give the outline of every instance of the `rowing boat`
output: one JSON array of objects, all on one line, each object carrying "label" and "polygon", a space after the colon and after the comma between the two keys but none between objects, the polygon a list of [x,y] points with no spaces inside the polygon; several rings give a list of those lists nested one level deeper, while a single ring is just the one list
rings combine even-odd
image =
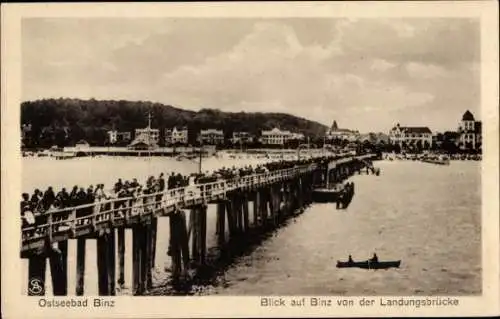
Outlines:
[{"label": "rowing boat", "polygon": [[399,267],[401,263],[401,260],[395,261],[391,261],[375,262],[368,260],[367,261],[353,262],[347,262],[337,261],[337,268],[353,268],[374,269],[400,268]]}]

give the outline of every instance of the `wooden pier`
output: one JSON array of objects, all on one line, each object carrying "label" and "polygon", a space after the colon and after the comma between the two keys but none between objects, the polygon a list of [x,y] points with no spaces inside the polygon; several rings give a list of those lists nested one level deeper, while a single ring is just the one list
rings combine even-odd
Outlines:
[{"label": "wooden pier", "polygon": [[[45,284],[46,261],[48,257],[52,276],[53,294],[57,296],[74,294],[67,291],[68,283],[67,261],[68,257],[68,240],[77,240],[76,265],[77,272],[75,295],[80,296],[85,294],[84,276],[85,272],[85,248],[87,239],[97,239],[98,292],[102,296],[111,296],[116,294],[116,284],[123,285],[125,281],[125,228],[132,228],[132,268],[133,278],[132,289],[134,295],[142,295],[152,288],[152,273],[155,263],[158,218],[169,218],[170,236],[168,253],[171,259],[172,283],[182,283],[189,279],[190,273],[204,268],[207,264],[207,205],[216,205],[216,226],[217,244],[220,254],[231,254],[231,246],[238,245],[244,238],[278,227],[280,223],[311,203],[313,189],[319,180],[326,180],[326,174],[330,174],[331,180],[338,182],[359,170],[363,165],[363,160],[375,157],[371,154],[355,157],[346,157],[325,163],[320,161],[291,168],[225,180],[168,190],[154,194],[146,194],[135,197],[114,199],[85,205],[46,212],[44,223],[22,229],[21,258],[29,258],[29,286],[37,278],[39,286]],[[28,288],[28,294],[43,295],[44,289],[34,291]],[[250,213],[250,201],[254,209]]]}]

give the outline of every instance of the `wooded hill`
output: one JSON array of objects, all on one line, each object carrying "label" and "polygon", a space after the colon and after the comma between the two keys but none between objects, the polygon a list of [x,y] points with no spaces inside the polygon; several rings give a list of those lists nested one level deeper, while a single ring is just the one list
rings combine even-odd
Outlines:
[{"label": "wooded hill", "polygon": [[318,138],[324,134],[327,127],[319,123],[302,118],[282,113],[223,112],[216,109],[203,109],[197,112],[185,110],[168,105],[143,101],[87,100],[61,98],[22,102],[21,107],[21,124],[25,134],[23,141],[25,147],[49,147],[53,145],[64,146],[69,146],[82,139],[86,140],[92,145],[105,145],[107,140],[107,131],[113,129],[124,132],[132,132],[137,128],[143,128],[147,126],[148,110],[152,115],[152,127],[160,129],[160,146],[164,138],[164,132],[167,128],[187,126],[189,130],[189,140],[193,144],[200,129],[215,128],[224,130],[226,137],[230,137],[234,131],[246,131],[259,136],[261,130],[267,130],[276,127],[285,130],[302,133],[313,138]]}]

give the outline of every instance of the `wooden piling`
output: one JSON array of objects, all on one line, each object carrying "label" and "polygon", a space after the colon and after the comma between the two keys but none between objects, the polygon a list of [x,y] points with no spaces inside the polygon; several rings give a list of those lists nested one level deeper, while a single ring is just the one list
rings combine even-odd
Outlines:
[{"label": "wooden piling", "polygon": [[244,233],[244,229],[243,202],[243,197],[244,196],[240,195],[237,197],[236,208],[237,206],[238,220],[238,230],[240,234]]},{"label": "wooden piling", "polygon": [[125,230],[122,226],[120,229],[119,227],[117,231],[118,241],[118,251],[119,267],[119,271],[118,284],[122,287],[124,286],[125,282],[125,270],[124,272],[125,264]]},{"label": "wooden piling", "polygon": [[224,203],[217,203],[217,213],[216,211],[217,217],[217,239],[218,247],[221,248],[224,246],[225,242],[225,208],[226,208]]},{"label": "wooden piling", "polygon": [[170,215],[169,219],[170,233],[170,246],[171,264],[172,276],[174,283],[178,281],[180,277],[181,271],[181,251],[179,245],[179,239],[178,230],[176,229],[177,219],[178,212],[174,212],[174,213]]},{"label": "wooden piling", "polygon": [[40,296],[45,295],[45,290],[46,258],[45,254],[41,253],[39,254],[35,254],[29,257],[28,284],[28,296]]},{"label": "wooden piling", "polygon": [[232,202],[233,201],[230,200],[226,201],[226,212],[228,223],[229,233],[229,237],[232,238],[234,237],[236,232],[235,227],[235,223],[233,207]]},{"label": "wooden piling", "polygon": [[187,271],[189,267],[189,260],[190,256],[189,251],[189,241],[186,222],[186,217],[184,212],[180,211],[176,217],[176,224],[178,231],[178,241],[179,249],[182,259],[182,269],[183,275],[187,275]]},{"label": "wooden piling", "polygon": [[285,218],[288,214],[289,200],[288,191],[289,187],[287,182],[283,183],[283,189],[281,198],[280,209],[280,218]]},{"label": "wooden piling", "polygon": [[111,297],[116,295],[116,232],[113,227],[108,234],[107,259],[108,281],[108,293]]},{"label": "wooden piling", "polygon": [[142,259],[143,264],[144,288],[145,292],[152,287],[152,268],[151,264],[152,260],[152,225],[150,220],[144,226],[144,246],[142,251],[143,255],[142,254],[143,261]]},{"label": "wooden piling", "polygon": [[273,188],[273,186],[271,186],[268,191],[269,193],[269,213],[273,227],[275,224],[275,202],[276,204],[275,194]]},{"label": "wooden piling", "polygon": [[67,240],[63,240],[58,243],[58,247],[61,253],[63,272],[63,278],[62,276],[63,286],[67,288],[65,288],[65,295],[67,295],[68,279],[68,260],[67,262],[68,256],[68,242]]},{"label": "wooden piling", "polygon": [[109,239],[107,234],[103,234],[97,237],[97,257],[98,279],[98,291],[100,296],[109,296],[108,271],[108,251]]},{"label": "wooden piling", "polygon": [[238,195],[236,195],[232,197],[232,214],[234,218],[235,230],[238,234],[242,232],[241,221],[242,220],[241,215],[241,203],[240,199]]},{"label": "wooden piling", "polygon": [[244,195],[242,202],[243,218],[243,226],[244,232],[246,232],[250,229],[249,220],[249,208],[248,206],[249,204],[247,195]]},{"label": "wooden piling", "polygon": [[79,296],[83,296],[84,292],[84,279],[85,269],[86,239],[84,238],[77,238],[77,249],[76,282],[76,295]]},{"label": "wooden piling", "polygon": [[142,225],[139,224],[132,227],[133,244],[132,251],[133,249],[132,255],[133,263],[132,267],[133,277],[133,282],[132,286],[133,290],[133,295],[141,295],[143,292],[143,279],[142,275],[143,271],[141,269],[143,265],[142,260],[143,239],[144,235],[143,236],[144,231]]},{"label": "wooden piling", "polygon": [[67,295],[67,274],[64,273],[66,267],[63,266],[63,260],[61,250],[50,247],[52,248],[49,251],[49,260],[51,275],[53,291],[54,296],[63,296]]},{"label": "wooden piling", "polygon": [[199,219],[198,217],[199,225],[199,242],[200,254],[199,252],[200,258],[200,264],[203,265],[206,263],[206,255],[207,243],[206,239],[207,225],[207,207],[206,205],[202,205],[199,209]]},{"label": "wooden piling", "polygon": [[192,231],[191,242],[191,252],[193,261],[196,262],[199,260],[199,238],[200,240],[199,233],[199,211],[198,207],[195,207],[190,210],[190,222]]},{"label": "wooden piling", "polygon": [[158,219],[158,217],[152,217],[151,232],[151,239],[152,237],[151,246],[152,244],[151,253],[151,265],[152,269],[154,269],[156,264],[155,265],[156,257],[157,235]]},{"label": "wooden piling", "polygon": [[268,222],[268,195],[266,190],[262,190],[261,193],[261,207],[260,205],[261,211],[261,215],[260,213],[261,219],[261,225],[265,226]]},{"label": "wooden piling", "polygon": [[255,227],[259,225],[260,213],[260,194],[258,190],[255,193],[253,204],[253,226]]}]

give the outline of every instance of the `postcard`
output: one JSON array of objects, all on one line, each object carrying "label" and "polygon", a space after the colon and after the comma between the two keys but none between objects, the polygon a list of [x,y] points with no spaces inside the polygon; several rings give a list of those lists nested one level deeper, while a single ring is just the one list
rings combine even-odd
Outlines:
[{"label": "postcard", "polygon": [[274,2],[11,4],[2,5],[2,307],[5,318],[242,317],[338,317],[499,315],[499,241],[498,3],[491,1],[429,2]]}]

